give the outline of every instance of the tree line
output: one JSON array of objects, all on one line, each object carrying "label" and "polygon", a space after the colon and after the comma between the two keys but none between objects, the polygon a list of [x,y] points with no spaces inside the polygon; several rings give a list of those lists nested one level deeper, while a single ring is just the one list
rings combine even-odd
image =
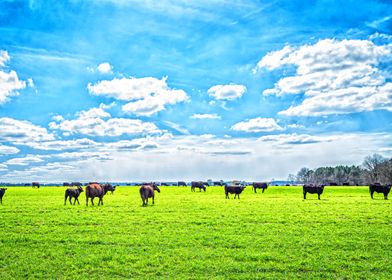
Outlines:
[{"label": "tree line", "polygon": [[294,182],[295,181],[302,184],[312,184],[335,185],[368,185],[372,183],[388,184],[392,184],[392,158],[386,158],[378,154],[373,154],[365,158],[362,165],[356,166],[357,165],[348,166],[340,165],[332,167],[329,166],[325,167],[320,167],[315,169],[311,169],[304,167],[300,169],[296,175],[292,174],[288,175],[288,181]]}]

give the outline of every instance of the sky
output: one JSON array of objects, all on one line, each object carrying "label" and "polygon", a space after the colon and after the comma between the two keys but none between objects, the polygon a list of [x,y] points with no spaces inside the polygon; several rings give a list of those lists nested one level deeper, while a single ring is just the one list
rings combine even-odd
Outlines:
[{"label": "sky", "polygon": [[330,165],[360,165],[366,156],[376,153],[392,158],[392,5],[391,1],[359,1],[317,0],[312,1],[178,0],[146,1],[109,0],[29,1],[0,0],[0,182],[126,181],[227,180],[235,179],[255,181],[285,179],[303,167],[313,168]]}]

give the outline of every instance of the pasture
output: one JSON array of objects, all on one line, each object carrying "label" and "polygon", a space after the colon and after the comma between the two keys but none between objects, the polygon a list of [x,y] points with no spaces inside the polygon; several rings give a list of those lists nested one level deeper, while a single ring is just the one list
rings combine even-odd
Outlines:
[{"label": "pasture", "polygon": [[344,279],[390,279],[392,274],[392,201],[383,199],[382,194],[375,194],[375,200],[370,199],[368,187],[326,187],[320,201],[315,194],[308,194],[307,200],[303,200],[302,187],[269,187],[263,195],[260,190],[256,195],[248,186],[239,199],[225,199],[223,187],[208,187],[206,192],[191,192],[190,187],[161,187],[161,193],[156,193],[155,206],[142,207],[137,187],[118,187],[114,195],[107,194],[104,198],[104,206],[85,206],[85,192],[79,197],[81,205],[63,205],[65,187],[42,187],[36,190],[29,187],[9,187],[0,206],[0,279],[32,279],[36,278],[55,279],[111,279],[115,278],[138,279],[317,279],[325,278]]}]

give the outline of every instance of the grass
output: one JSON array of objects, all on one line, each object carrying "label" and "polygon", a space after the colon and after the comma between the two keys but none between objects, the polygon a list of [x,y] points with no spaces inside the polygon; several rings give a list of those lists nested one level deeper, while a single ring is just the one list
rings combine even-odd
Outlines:
[{"label": "grass", "polygon": [[308,194],[308,199],[303,201],[301,187],[271,187],[263,193],[254,194],[248,187],[238,200],[226,200],[222,187],[209,187],[206,193],[192,192],[186,187],[163,187],[156,197],[155,206],[141,207],[141,200],[136,187],[119,187],[113,196],[109,194],[104,197],[104,206],[85,207],[84,192],[80,196],[81,205],[63,206],[64,187],[42,187],[38,189],[17,187],[8,189],[0,206],[0,279],[121,279],[319,279],[323,278],[346,279],[392,279],[392,206],[390,201],[384,200],[382,194],[376,194],[372,201],[366,187],[326,187],[320,201],[316,195]]}]

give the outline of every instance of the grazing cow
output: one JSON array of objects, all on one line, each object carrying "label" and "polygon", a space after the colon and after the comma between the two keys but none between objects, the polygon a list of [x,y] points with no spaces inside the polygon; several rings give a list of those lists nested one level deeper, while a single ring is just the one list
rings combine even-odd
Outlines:
[{"label": "grazing cow", "polygon": [[346,186],[350,186],[350,183],[348,182],[343,182],[343,184],[341,185]]},{"label": "grazing cow", "polygon": [[39,182],[32,182],[32,188],[36,188],[34,187],[39,188],[40,188],[40,186]]},{"label": "grazing cow", "polygon": [[93,201],[95,197],[98,197],[99,198],[98,207],[100,204],[103,205],[103,197],[108,191],[112,191],[113,190],[113,186],[110,184],[102,184],[102,185],[98,183],[91,183],[86,186],[86,206],[88,206],[88,201],[89,197],[91,200],[91,204],[94,205],[94,203]]},{"label": "grazing cow", "polygon": [[258,189],[262,189],[262,193],[264,193],[264,191],[268,188],[268,184],[264,182],[254,182],[252,185],[255,193],[257,193],[256,189],[257,190]]},{"label": "grazing cow", "polygon": [[2,199],[4,195],[6,190],[8,189],[6,188],[0,188],[0,204],[2,204]]},{"label": "grazing cow", "polygon": [[152,204],[154,204],[154,196],[155,196],[154,192],[155,190],[159,192],[157,193],[160,193],[160,189],[158,187],[155,183],[150,183],[152,184],[145,184],[141,186],[139,190],[142,201],[142,206],[147,206],[148,204],[148,198],[152,197]]},{"label": "grazing cow", "polygon": [[78,198],[81,192],[83,192],[83,188],[80,186],[79,185],[76,189],[74,188],[68,188],[65,192],[65,196],[64,205],[66,205],[66,202],[69,197],[69,202],[72,206],[72,202],[71,199],[74,198],[74,202],[73,205],[75,205],[76,201],[77,201],[80,206],[80,204]]},{"label": "grazing cow", "polygon": [[229,199],[229,193],[234,194],[235,194],[234,198],[234,200],[237,196],[239,200],[240,199],[240,195],[242,192],[246,187],[247,186],[241,185],[229,185],[225,184],[224,187],[226,198],[227,199]]},{"label": "grazing cow", "polygon": [[66,182],[65,183],[64,181],[63,186],[68,186],[69,188],[70,184],[71,183]]},{"label": "grazing cow", "polygon": [[388,185],[383,186],[378,183],[374,183],[376,184],[370,184],[369,189],[370,194],[372,199],[373,199],[373,196],[374,192],[381,193],[385,194],[384,195],[384,199],[388,200],[388,195],[391,189],[391,185],[388,186]]},{"label": "grazing cow", "polygon": [[219,181],[214,181],[213,184],[215,186],[223,186],[223,182]]},{"label": "grazing cow", "polygon": [[185,182],[181,181],[178,181],[177,187],[178,186],[187,186]]},{"label": "grazing cow", "polygon": [[73,182],[72,181],[71,186],[79,187],[82,186],[82,183],[78,182]]},{"label": "grazing cow", "polygon": [[316,186],[318,185],[309,184],[311,185],[304,185],[303,187],[303,191],[304,199],[306,199],[306,195],[307,193],[316,194],[316,193],[318,194],[318,198],[320,201],[320,196],[323,192],[324,188],[324,185]]},{"label": "grazing cow", "polygon": [[191,191],[194,192],[195,192],[195,188],[199,188],[199,191],[200,193],[203,188],[204,192],[206,191],[206,183],[205,183],[201,181],[195,182],[197,181],[192,181],[191,184]]}]

